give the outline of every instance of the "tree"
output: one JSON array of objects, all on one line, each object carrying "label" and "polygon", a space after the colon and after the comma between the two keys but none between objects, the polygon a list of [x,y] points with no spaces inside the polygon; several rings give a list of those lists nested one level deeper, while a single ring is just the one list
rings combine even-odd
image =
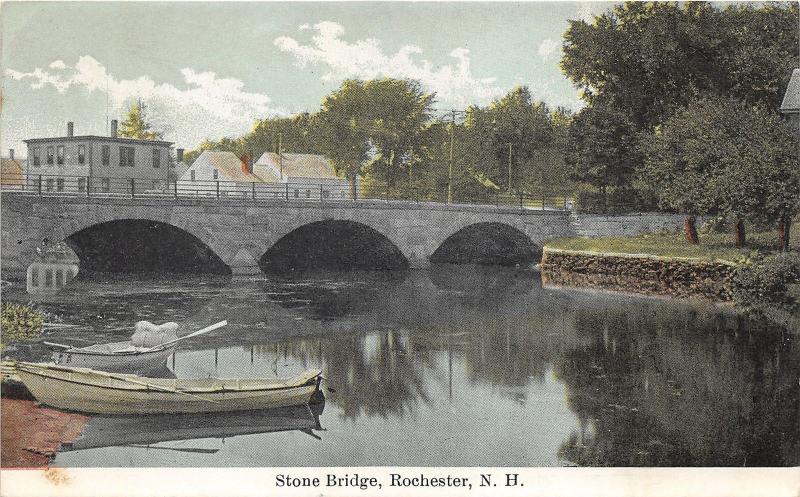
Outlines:
[{"label": "tree", "polygon": [[[800,65],[797,40],[800,35],[800,12],[797,3],[770,4],[755,6],[730,5],[720,10],[706,3],[626,2],[598,16],[590,23],[581,20],[571,21],[564,35],[562,70],[580,90],[588,106],[576,116],[571,134],[573,153],[570,161],[575,168],[576,179],[602,187],[610,183],[604,178],[633,179],[626,173],[641,163],[633,147],[639,134],[652,132],[660,123],[693,101],[712,96],[729,97],[776,112],[793,67]],[[599,146],[597,142],[605,142],[611,146]]]},{"label": "tree", "polygon": [[[670,118],[652,134],[643,138],[641,148],[646,158],[641,172],[643,180],[654,189],[662,206],[688,213],[690,217],[697,214],[725,214],[735,219],[735,239],[737,247],[745,244],[744,221],[763,222],[774,222],[789,219],[800,211],[800,171],[797,166],[797,143],[780,119],[761,106],[755,106],[729,98],[712,98],[693,102]],[[691,229],[690,221],[687,217],[687,228]],[[687,232],[691,243],[693,237]]]},{"label": "tree", "polygon": [[118,132],[119,136],[130,138],[146,140],[157,140],[162,138],[161,134],[152,130],[150,123],[146,121],[145,106],[141,101],[137,101],[130,106],[125,120],[120,125]]},{"label": "tree", "polygon": [[318,116],[323,149],[338,171],[350,179],[355,196],[355,180],[357,175],[368,173],[374,177],[383,176],[388,188],[401,176],[411,177],[414,165],[419,162],[421,137],[431,116],[435,95],[423,92],[419,81],[390,79],[377,80],[345,80],[340,88],[325,98]]},{"label": "tree", "polygon": [[550,188],[563,187],[566,180],[564,158],[568,125],[571,117],[563,108],[553,112],[542,102],[534,100],[528,87],[519,86],[485,107],[470,106],[465,124],[466,139],[473,149],[468,163],[475,173],[510,193],[514,190],[521,191],[539,191]]}]

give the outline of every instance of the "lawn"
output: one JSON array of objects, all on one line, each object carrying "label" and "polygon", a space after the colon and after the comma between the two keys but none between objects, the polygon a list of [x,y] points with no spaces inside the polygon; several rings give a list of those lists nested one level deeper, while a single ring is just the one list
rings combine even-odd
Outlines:
[{"label": "lawn", "polygon": [[[763,254],[774,252],[777,245],[777,230],[757,233],[748,233],[746,246],[740,249],[735,247],[733,233],[700,234],[700,245],[688,245],[683,233],[653,233],[640,235],[635,237],[567,238],[556,239],[545,244],[545,248],[626,254],[644,254],[672,258],[687,258],[703,260],[721,260],[736,263],[741,262],[759,253]],[[800,251],[800,220],[796,220],[792,227],[791,233],[792,251]]]}]

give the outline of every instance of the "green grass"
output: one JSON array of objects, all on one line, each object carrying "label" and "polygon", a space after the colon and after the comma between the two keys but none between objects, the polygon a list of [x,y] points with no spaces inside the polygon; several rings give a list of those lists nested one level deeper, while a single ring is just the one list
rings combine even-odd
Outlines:
[{"label": "green grass", "polygon": [[[747,245],[741,249],[735,248],[733,233],[700,234],[700,245],[688,245],[683,233],[652,233],[634,237],[566,238],[557,239],[546,243],[545,248],[625,254],[645,254],[662,257],[688,258],[711,261],[720,260],[736,263],[743,262],[758,254],[767,254],[775,251],[777,244],[777,231],[755,233],[747,233]],[[800,223],[794,222],[791,233],[792,250],[797,251],[800,244]]]}]

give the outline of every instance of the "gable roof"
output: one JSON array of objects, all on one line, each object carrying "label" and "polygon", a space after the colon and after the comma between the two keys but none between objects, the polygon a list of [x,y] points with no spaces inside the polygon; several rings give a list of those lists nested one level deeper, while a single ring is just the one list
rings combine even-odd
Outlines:
[{"label": "gable roof", "polygon": [[800,111],[800,69],[795,68],[793,72],[780,108],[781,112],[794,111]]},{"label": "gable roof", "polygon": [[231,181],[246,182],[278,182],[278,177],[265,168],[257,168],[254,164],[254,174],[246,172],[242,160],[233,153],[226,151],[207,151],[202,152],[189,169],[196,169],[206,163],[220,172],[220,179]]},{"label": "gable roof", "polygon": [[260,157],[256,163],[259,166],[269,167],[274,174],[280,175],[281,166],[284,177],[307,178],[318,178],[341,179],[336,173],[332,165],[325,156],[316,154],[282,153],[282,163],[277,153],[267,152]]}]

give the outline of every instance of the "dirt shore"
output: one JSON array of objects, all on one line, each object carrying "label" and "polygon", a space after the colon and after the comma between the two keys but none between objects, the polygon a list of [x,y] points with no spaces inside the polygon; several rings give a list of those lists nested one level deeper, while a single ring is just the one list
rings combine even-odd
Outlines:
[{"label": "dirt shore", "polygon": [[1,398],[0,409],[2,428],[0,439],[2,450],[0,456],[0,465],[4,468],[46,468],[61,444],[74,441],[80,434],[89,417],[80,414],[68,413],[48,408],[38,407],[35,402],[28,400]]}]

